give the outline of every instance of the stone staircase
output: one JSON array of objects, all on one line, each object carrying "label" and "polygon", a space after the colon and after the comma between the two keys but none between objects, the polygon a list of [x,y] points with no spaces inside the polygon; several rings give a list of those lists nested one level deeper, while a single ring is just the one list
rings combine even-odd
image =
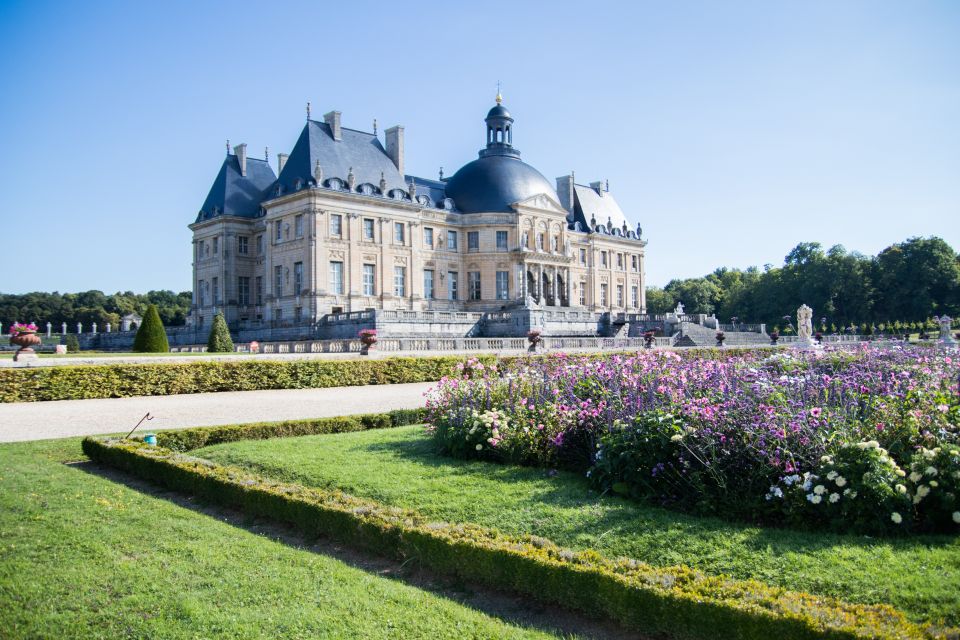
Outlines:
[{"label": "stone staircase", "polygon": [[[716,330],[691,322],[682,322],[681,327],[682,337],[676,342],[676,346],[716,346]],[[726,338],[724,345],[729,347],[740,346],[754,346],[771,344],[769,337],[766,333],[731,331],[724,331]]]}]

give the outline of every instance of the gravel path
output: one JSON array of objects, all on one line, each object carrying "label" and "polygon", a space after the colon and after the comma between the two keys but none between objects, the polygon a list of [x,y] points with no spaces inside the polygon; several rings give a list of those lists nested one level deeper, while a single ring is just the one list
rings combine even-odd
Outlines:
[{"label": "gravel path", "polygon": [[274,421],[389,411],[394,409],[423,407],[425,402],[423,394],[437,383],[401,384],[297,390],[271,390],[102,399],[15,403],[0,403],[0,442],[25,441],[128,431],[149,411],[155,418],[141,425],[142,431],[263,421]]}]

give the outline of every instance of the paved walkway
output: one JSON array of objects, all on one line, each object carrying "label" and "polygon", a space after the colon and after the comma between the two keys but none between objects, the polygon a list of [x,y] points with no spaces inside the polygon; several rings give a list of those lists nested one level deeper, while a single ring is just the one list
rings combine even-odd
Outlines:
[{"label": "paved walkway", "polygon": [[143,431],[264,421],[273,421],[381,412],[397,409],[423,407],[425,402],[423,394],[437,383],[419,383],[298,390],[274,390],[136,397],[128,398],[12,403],[0,403],[0,442],[24,441],[129,431],[148,411],[155,417],[141,426]]}]

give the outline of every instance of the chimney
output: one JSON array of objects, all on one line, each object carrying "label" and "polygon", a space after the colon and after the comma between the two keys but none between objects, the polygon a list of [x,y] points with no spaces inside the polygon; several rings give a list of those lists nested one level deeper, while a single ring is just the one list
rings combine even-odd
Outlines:
[{"label": "chimney", "polygon": [[337,111],[332,111],[324,115],[324,122],[329,125],[333,139],[339,142],[342,138],[341,129],[341,112]]},{"label": "chimney", "polygon": [[589,186],[593,189],[602,197],[603,195],[608,189],[605,189],[605,181],[598,181],[596,182],[591,182]]},{"label": "chimney", "polygon": [[574,208],[574,176],[572,172],[570,175],[558,177],[556,178],[557,190],[561,205],[569,212],[573,212]]},{"label": "chimney", "polygon": [[246,176],[246,162],[247,158],[246,151],[247,144],[245,142],[234,147],[234,153],[237,157],[239,163],[241,174],[242,176]]},{"label": "chimney", "polygon": [[400,174],[404,174],[404,138],[403,133],[405,129],[401,126],[395,126],[385,130],[386,152],[397,168]]},{"label": "chimney", "polygon": [[288,154],[282,153],[277,153],[278,165],[278,174],[283,171],[285,165],[289,156]]}]

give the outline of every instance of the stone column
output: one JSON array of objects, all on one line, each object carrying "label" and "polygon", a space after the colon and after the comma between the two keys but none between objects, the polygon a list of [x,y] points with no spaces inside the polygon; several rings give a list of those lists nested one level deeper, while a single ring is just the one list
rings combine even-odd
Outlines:
[{"label": "stone column", "polygon": [[77,325],[77,335],[82,334],[82,323],[78,322]]},{"label": "stone column", "polygon": [[106,323],[106,333],[110,333],[111,331],[111,323],[107,322],[109,323]]},{"label": "stone column", "polygon": [[96,334],[97,332],[97,323],[93,322],[95,323],[92,323],[92,328],[91,332],[92,334]]},{"label": "stone column", "polygon": [[543,294],[543,265],[538,263],[537,267],[536,298],[538,304],[543,304],[544,297]]},{"label": "stone column", "polygon": [[52,325],[49,321],[46,324],[46,336],[47,338],[51,338],[52,334]]},{"label": "stone column", "polygon": [[61,334],[66,336],[67,332],[67,324],[66,322],[62,322],[61,327]]}]

